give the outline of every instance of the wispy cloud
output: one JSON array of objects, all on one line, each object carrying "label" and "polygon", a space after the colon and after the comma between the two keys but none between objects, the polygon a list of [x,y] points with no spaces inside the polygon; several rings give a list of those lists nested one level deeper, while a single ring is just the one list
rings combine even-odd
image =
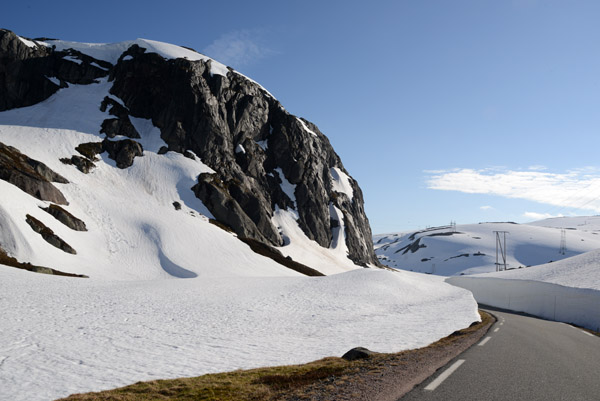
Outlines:
[{"label": "wispy cloud", "polygon": [[595,168],[588,168],[568,171],[564,173],[552,173],[535,169],[523,171],[488,169],[479,170],[471,169],[458,169],[432,174],[427,181],[428,188],[433,189],[495,195],[511,198],[518,198],[556,206],[600,212],[600,172]]},{"label": "wispy cloud", "polygon": [[523,215],[524,218],[535,220],[540,220],[544,219],[560,217],[564,217],[564,215],[562,214],[553,215],[548,213],[527,212],[526,212]]},{"label": "wispy cloud", "polygon": [[485,206],[481,206],[480,209],[483,210],[487,211],[488,210],[494,210],[494,208],[493,207],[488,205],[483,205]]},{"label": "wispy cloud", "polygon": [[205,48],[203,49],[203,53],[212,58],[220,62],[233,67],[238,68],[249,65],[274,53],[273,51],[266,46],[263,39],[264,33],[259,30],[240,30],[227,33],[222,35]]}]

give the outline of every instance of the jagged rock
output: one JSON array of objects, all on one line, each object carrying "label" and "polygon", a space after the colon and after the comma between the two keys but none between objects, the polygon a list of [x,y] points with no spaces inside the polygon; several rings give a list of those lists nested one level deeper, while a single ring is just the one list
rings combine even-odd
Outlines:
[{"label": "jagged rock", "polygon": [[176,211],[177,210],[181,210],[181,203],[177,201],[175,201],[172,203]]},{"label": "jagged rock", "polygon": [[55,172],[41,162],[34,160],[23,154],[16,148],[0,143],[0,179],[5,180],[38,199],[65,205],[68,203],[62,192],[53,185],[50,180],[61,183],[69,183],[66,179]]},{"label": "jagged rock", "polygon": [[116,141],[112,141],[105,139],[102,143],[103,150],[108,152],[108,157],[116,161],[117,167],[123,169],[131,166],[135,157],[144,155],[142,145],[135,141],[128,139]]},{"label": "jagged rock", "polygon": [[74,165],[77,169],[86,174],[88,174],[95,166],[95,164],[86,158],[74,155],[70,158],[61,158],[60,161],[65,164]]},{"label": "jagged rock", "polygon": [[98,161],[97,155],[103,152],[103,142],[90,142],[88,143],[83,143],[78,146],[74,149],[91,161]]},{"label": "jagged rock", "polygon": [[76,254],[76,251],[68,244],[54,233],[51,229],[46,226],[41,222],[30,215],[28,213],[26,216],[26,221],[34,231],[40,234],[45,241],[59,249],[67,253]]},{"label": "jagged rock", "polygon": [[[122,100],[131,115],[151,120],[161,131],[161,138],[168,144],[168,150],[183,153],[190,150],[217,173],[215,177],[200,176],[194,191],[218,221],[230,226],[239,236],[250,237],[270,245],[279,246],[283,244],[282,237],[271,221],[274,208],[297,208],[300,226],[307,236],[325,247],[329,247],[332,240],[329,206],[331,202],[343,212],[349,256],[357,264],[379,264],[374,255],[369,224],[364,212],[362,192],[355,181],[350,179],[354,199],[333,190],[330,169],[336,167],[347,174],[339,158],[324,135],[312,124],[290,114],[262,88],[239,74],[230,71],[226,77],[211,73],[210,61],[168,60],[134,45],[128,49],[111,72],[110,79],[114,82],[110,93]],[[280,184],[285,179],[295,186],[295,202],[282,192]],[[279,167],[285,177],[277,177]],[[122,61],[125,55],[132,56],[126,61]]]},{"label": "jagged rock", "polygon": [[81,220],[77,218],[67,211],[57,205],[52,204],[45,208],[41,209],[45,211],[51,215],[59,221],[68,227],[74,230],[79,231],[87,231],[86,224]]},{"label": "jagged rock", "polygon": [[[108,76],[112,65],[72,50],[65,52],[58,52],[43,45],[32,47],[27,46],[18,36],[11,31],[0,29],[0,111],[32,105],[46,99],[68,83],[79,84],[88,84],[93,82],[98,78]],[[47,77],[57,79],[61,84],[56,84]],[[71,61],[76,58],[79,62]]]},{"label": "jagged rock", "polygon": [[360,359],[364,359],[368,358],[376,353],[365,348],[361,347],[357,347],[350,350],[341,357],[347,361],[351,361]]},{"label": "jagged rock", "polygon": [[115,116],[116,118],[107,119],[103,121],[100,132],[106,134],[109,138],[113,138],[118,135],[120,135],[135,139],[141,137],[131,122],[128,112],[123,106],[113,99],[106,96],[101,104],[100,110],[104,112],[108,109],[111,115]]}]

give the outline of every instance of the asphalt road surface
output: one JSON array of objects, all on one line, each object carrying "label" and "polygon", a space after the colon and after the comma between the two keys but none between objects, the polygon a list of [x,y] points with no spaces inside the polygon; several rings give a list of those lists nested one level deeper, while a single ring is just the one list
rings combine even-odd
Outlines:
[{"label": "asphalt road surface", "polygon": [[485,401],[489,400],[508,401],[517,400],[538,401],[562,400],[569,401],[600,401],[600,338],[573,326],[557,322],[553,322],[509,312],[489,309],[498,319],[486,335],[476,344],[442,368],[426,381],[401,398],[402,401],[417,400],[428,400],[461,401],[472,400]]}]

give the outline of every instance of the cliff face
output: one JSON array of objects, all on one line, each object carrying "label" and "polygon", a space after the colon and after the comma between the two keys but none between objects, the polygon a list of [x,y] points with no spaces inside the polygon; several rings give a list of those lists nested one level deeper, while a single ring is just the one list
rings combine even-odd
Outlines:
[{"label": "cliff face", "polygon": [[[200,174],[192,190],[218,221],[232,228],[239,236],[253,239],[274,246],[286,245],[286,239],[273,216],[281,210],[290,210],[296,214],[298,224],[306,236],[325,248],[331,247],[336,228],[343,227],[349,258],[358,265],[376,264],[368,221],[364,211],[362,193],[356,181],[349,176],[327,138],[311,123],[290,114],[261,86],[231,69],[216,71],[212,60],[167,59],[136,44],[129,46],[113,64],[70,49],[59,51],[47,45],[29,45],[10,31],[0,31],[0,111],[29,105],[42,101],[67,84],[87,84],[106,76],[112,84],[110,93],[123,103],[107,97],[100,107],[112,115],[97,129],[108,137],[93,152],[108,152],[120,168],[127,168],[143,151],[135,139],[139,137],[129,117],[152,119],[166,145],[159,153],[174,151],[192,157],[198,157],[215,172]],[[115,136],[132,138],[112,141]]]}]

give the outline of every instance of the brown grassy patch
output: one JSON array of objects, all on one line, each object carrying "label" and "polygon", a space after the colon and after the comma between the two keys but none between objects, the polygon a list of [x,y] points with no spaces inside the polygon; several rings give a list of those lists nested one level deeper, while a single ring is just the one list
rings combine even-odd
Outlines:
[{"label": "brown grassy patch", "polygon": [[303,399],[315,399],[321,394],[326,394],[333,389],[348,383],[368,380],[370,376],[379,377],[389,366],[410,368],[411,364],[419,363],[420,355],[433,347],[444,347],[451,346],[464,337],[472,335],[494,321],[493,317],[481,311],[482,323],[475,323],[468,328],[459,331],[424,348],[389,354],[375,354],[367,359],[350,361],[335,357],[326,358],[306,364],[263,368],[205,375],[199,377],[141,382],[122,388],[96,393],[76,394],[64,399],[70,401],[135,401],[156,400],[243,401]]}]

